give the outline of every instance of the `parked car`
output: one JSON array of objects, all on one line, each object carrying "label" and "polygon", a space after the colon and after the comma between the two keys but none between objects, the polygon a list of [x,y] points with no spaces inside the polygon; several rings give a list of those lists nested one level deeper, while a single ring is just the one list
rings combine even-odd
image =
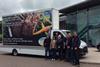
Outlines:
[{"label": "parked car", "polygon": [[98,51],[100,51],[100,42],[97,46]]},{"label": "parked car", "polygon": [[79,49],[80,47],[80,57],[81,57],[87,54],[88,52],[88,48],[87,43],[81,40],[81,43]]}]

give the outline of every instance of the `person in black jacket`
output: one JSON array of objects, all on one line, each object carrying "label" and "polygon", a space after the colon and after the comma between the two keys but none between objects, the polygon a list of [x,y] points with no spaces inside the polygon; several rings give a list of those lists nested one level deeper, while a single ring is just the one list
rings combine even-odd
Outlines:
[{"label": "person in black jacket", "polygon": [[59,33],[57,40],[56,44],[57,44],[58,53],[58,57],[61,61],[63,58],[63,53],[64,45],[64,41],[61,35]]},{"label": "person in black jacket", "polygon": [[72,57],[73,55],[73,62],[75,65],[79,65],[80,64],[79,59],[79,52],[80,40],[76,32],[73,32],[73,45],[72,46],[73,52]]},{"label": "person in black jacket", "polygon": [[49,36],[48,35],[44,41],[45,53],[45,58],[49,59],[50,57],[50,46],[51,40]]},{"label": "person in black jacket", "polygon": [[70,32],[68,32],[66,37],[66,41],[65,50],[65,55],[66,53],[65,57],[66,61],[71,62],[72,59],[71,54],[72,50],[71,52],[72,40],[72,36]]}]

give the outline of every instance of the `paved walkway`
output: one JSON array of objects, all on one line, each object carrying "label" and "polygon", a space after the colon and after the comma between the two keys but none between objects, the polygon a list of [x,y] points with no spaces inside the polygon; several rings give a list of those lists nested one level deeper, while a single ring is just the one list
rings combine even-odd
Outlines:
[{"label": "paved walkway", "polygon": [[[85,56],[81,59],[80,60],[81,63],[93,63],[100,64],[100,52],[97,52],[99,51],[95,48],[88,48],[88,52],[86,56]],[[1,46],[3,44],[1,43],[0,43]]]},{"label": "paved walkway", "polygon": [[95,63],[100,64],[100,52],[97,52],[99,51],[95,48],[88,48],[88,52],[89,51],[87,55],[80,60],[80,62],[85,63]]},{"label": "paved walkway", "polygon": [[4,44],[0,43],[0,47],[1,46]]}]

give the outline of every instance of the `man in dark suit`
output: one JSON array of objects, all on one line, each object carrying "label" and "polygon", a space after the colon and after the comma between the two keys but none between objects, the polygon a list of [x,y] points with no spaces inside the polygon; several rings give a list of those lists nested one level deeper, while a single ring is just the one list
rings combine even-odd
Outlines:
[{"label": "man in dark suit", "polygon": [[75,65],[79,65],[80,64],[79,59],[79,52],[80,40],[76,32],[73,32],[73,37],[72,41],[73,41],[72,47],[73,51],[72,53],[73,59],[72,57],[73,62]]},{"label": "man in dark suit", "polygon": [[66,61],[71,62],[71,54],[72,50],[71,52],[72,40],[72,36],[70,32],[68,32],[66,37],[66,41],[65,50],[66,54],[65,52],[66,56],[65,54]]},{"label": "man in dark suit", "polygon": [[51,40],[49,36],[48,35],[44,41],[45,52],[45,56],[48,60],[49,59],[50,53],[50,46]]}]

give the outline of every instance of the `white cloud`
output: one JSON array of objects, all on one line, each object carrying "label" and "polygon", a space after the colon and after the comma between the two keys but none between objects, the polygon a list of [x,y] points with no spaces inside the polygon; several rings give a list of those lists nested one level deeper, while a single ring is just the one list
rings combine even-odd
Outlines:
[{"label": "white cloud", "polygon": [[53,0],[24,0],[20,3],[22,3],[22,7],[27,10],[28,8],[28,10],[33,9],[38,9],[51,8],[52,6]]},{"label": "white cloud", "polygon": [[67,7],[72,5],[75,4],[79,3],[83,1],[87,1],[85,0],[23,0],[22,3],[22,7],[27,10],[34,9],[41,9],[50,8],[54,8],[59,9]]},{"label": "white cloud", "polygon": [[19,0],[18,1],[16,0],[0,0],[0,16],[11,14],[12,14],[20,10],[21,8],[21,4],[20,6]]},{"label": "white cloud", "polygon": [[8,15],[20,12],[28,11],[29,10],[42,9],[51,8],[55,8],[60,9],[71,5],[76,4],[80,2],[84,1],[86,0],[0,0],[0,16]]}]

